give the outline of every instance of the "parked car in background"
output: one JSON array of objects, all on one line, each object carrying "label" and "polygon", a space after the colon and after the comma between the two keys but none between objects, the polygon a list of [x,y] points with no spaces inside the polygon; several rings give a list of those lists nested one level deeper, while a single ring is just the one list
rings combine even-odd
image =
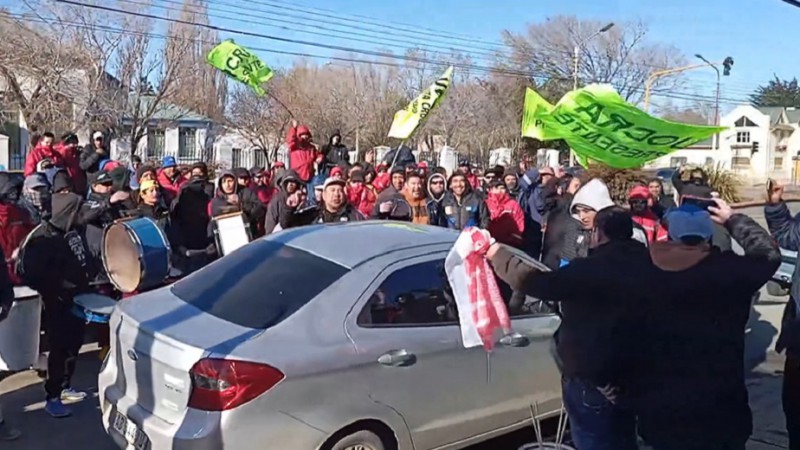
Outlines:
[{"label": "parked car in background", "polygon": [[501,338],[493,351],[463,347],[456,306],[444,270],[444,260],[459,234],[448,229],[391,222],[357,222],[290,229],[255,241],[168,287],[139,295],[120,303],[111,318],[112,344],[99,376],[99,394],[104,428],[121,448],[131,448],[332,450],[355,449],[372,450],[459,449],[529,425],[532,404],[544,415],[557,415],[561,407],[560,374],[550,354],[551,340],[560,323],[559,317],[530,296],[518,311],[510,311],[513,333]]},{"label": "parked car in background", "polygon": [[794,272],[797,261],[798,254],[794,251],[791,251],[781,248],[781,253],[782,259],[781,264],[771,280],[767,283],[767,290],[770,295],[777,296],[782,296],[789,295],[791,284],[792,276]]}]

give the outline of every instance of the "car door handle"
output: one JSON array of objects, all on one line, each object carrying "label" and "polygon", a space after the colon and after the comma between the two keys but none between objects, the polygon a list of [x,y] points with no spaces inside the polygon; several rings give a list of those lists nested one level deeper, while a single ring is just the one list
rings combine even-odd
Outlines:
[{"label": "car door handle", "polygon": [[386,366],[397,367],[403,367],[413,365],[416,361],[416,356],[404,349],[393,350],[381,355],[378,359],[379,363]]},{"label": "car door handle", "polygon": [[519,333],[514,333],[507,335],[500,339],[500,344],[510,347],[524,347],[530,345],[530,340],[525,336]]}]

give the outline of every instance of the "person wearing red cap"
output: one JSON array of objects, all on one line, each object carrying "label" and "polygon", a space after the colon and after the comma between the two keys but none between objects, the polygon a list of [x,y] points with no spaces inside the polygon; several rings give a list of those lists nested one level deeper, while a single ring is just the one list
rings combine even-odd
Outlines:
[{"label": "person wearing red cap", "polygon": [[657,216],[652,209],[652,203],[653,199],[649,190],[646,186],[638,185],[631,189],[628,196],[628,200],[631,210],[633,221],[643,228],[648,243],[652,243],[658,241],[668,241],[668,230],[663,226]]},{"label": "person wearing red cap", "polygon": [[297,120],[292,120],[292,127],[288,130],[286,138],[286,144],[290,152],[290,168],[296,171],[300,180],[306,183],[310,181],[313,175],[316,158],[319,152],[312,140],[312,135],[309,129],[306,125],[298,125]]}]

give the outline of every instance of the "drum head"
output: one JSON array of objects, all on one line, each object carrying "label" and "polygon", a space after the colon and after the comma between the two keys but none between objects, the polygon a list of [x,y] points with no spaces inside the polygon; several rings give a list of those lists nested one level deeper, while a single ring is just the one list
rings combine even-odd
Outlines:
[{"label": "drum head", "polygon": [[142,272],[139,249],[124,223],[117,223],[110,226],[106,232],[104,241],[103,260],[108,277],[117,288],[124,293],[134,292],[141,282]]}]

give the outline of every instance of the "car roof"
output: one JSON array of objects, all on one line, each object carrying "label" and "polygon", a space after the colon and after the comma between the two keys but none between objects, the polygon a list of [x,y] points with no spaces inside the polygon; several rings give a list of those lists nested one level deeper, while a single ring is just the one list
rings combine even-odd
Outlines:
[{"label": "car roof", "polygon": [[384,255],[390,252],[412,248],[443,244],[452,245],[458,237],[458,232],[446,228],[424,225],[417,225],[405,222],[374,220],[370,221],[315,225],[293,228],[266,237],[270,240],[279,242],[311,253],[349,268],[353,268],[373,258]]}]

